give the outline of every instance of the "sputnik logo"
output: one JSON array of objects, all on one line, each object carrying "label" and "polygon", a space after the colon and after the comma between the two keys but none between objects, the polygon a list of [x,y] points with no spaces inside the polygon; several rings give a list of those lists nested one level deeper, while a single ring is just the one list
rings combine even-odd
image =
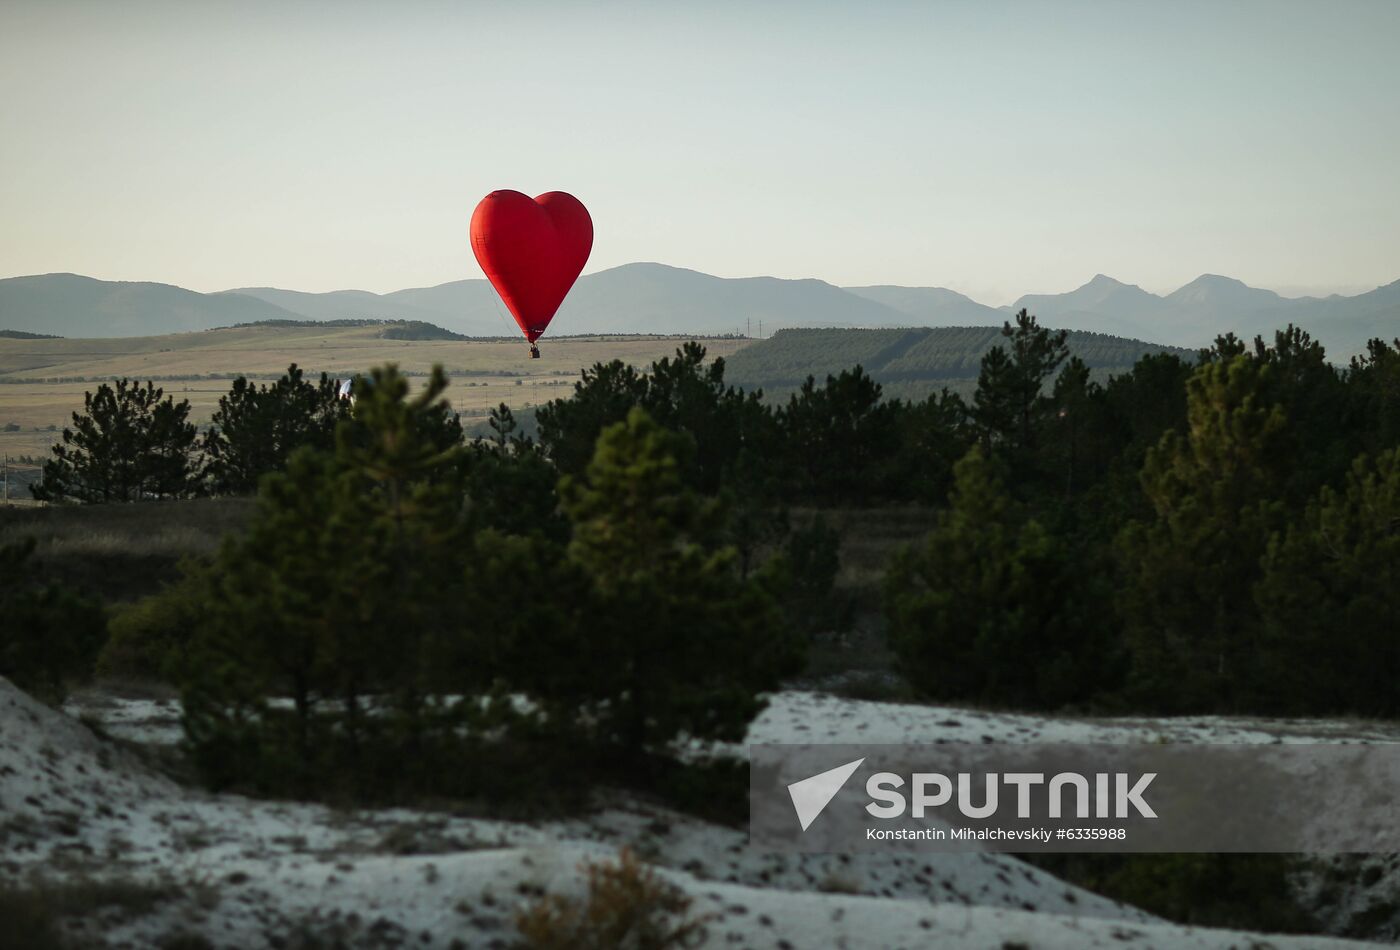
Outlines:
[{"label": "sputnik logo", "polygon": [[788,790],[803,832],[805,832],[865,760],[861,758],[788,785]]}]

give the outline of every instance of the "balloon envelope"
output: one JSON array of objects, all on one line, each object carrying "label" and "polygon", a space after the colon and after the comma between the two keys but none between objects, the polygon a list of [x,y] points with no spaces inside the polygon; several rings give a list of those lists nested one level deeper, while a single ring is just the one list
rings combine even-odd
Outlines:
[{"label": "balloon envelope", "polygon": [[549,192],[534,198],[512,190],[495,190],[476,206],[470,225],[470,242],[477,261],[531,344],[542,335],[588,259],[593,239],[592,221],[584,205],[566,192]]}]

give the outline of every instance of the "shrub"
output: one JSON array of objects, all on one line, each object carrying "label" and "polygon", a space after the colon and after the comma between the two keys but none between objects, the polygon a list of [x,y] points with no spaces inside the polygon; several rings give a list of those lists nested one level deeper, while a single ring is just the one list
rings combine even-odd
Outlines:
[{"label": "shrub", "polygon": [[520,911],[515,918],[521,937],[515,946],[520,950],[613,950],[624,947],[633,950],[669,950],[700,945],[706,939],[705,919],[690,916],[691,899],[675,886],[664,881],[638,860],[630,849],[622,849],[615,863],[590,863],[580,867],[587,875],[587,895],[582,899],[548,894]]},{"label": "shrub", "polygon": [[[208,901],[211,895],[203,887],[188,887],[168,878],[159,878],[153,881],[117,878],[94,878],[82,876],[65,879],[33,877],[22,882],[0,886],[0,946],[22,947],[26,950],[62,950],[93,945],[91,940],[78,941],[64,934],[62,925],[66,920],[89,926],[101,912],[107,921],[133,919],[149,915],[162,903],[187,897]],[[210,943],[176,934],[167,934],[156,942],[163,949],[209,947]]]},{"label": "shrub", "polygon": [[6,939],[16,941],[15,946],[35,950],[64,950],[68,945],[59,927],[58,917],[50,897],[38,889],[14,887],[0,887],[0,933],[6,934]]},{"label": "shrub", "polygon": [[183,575],[180,580],[163,588],[160,592],[130,604],[115,606],[109,622],[109,637],[97,660],[97,672],[103,676],[117,676],[148,680],[175,680],[188,645],[206,607],[209,594],[204,572],[192,562],[182,566]]},{"label": "shrub", "polygon": [[1305,908],[1291,880],[1301,861],[1296,855],[1231,853],[1153,854],[1051,854],[1027,855],[1027,860],[1074,884],[1172,921],[1188,925],[1280,933],[1318,933],[1318,923]]},{"label": "shrub", "polygon": [[69,682],[88,677],[106,635],[106,618],[99,604],[57,584],[45,583],[35,575],[30,558],[36,545],[33,537],[0,548],[0,618],[0,674],[27,692],[52,701],[61,699]]}]

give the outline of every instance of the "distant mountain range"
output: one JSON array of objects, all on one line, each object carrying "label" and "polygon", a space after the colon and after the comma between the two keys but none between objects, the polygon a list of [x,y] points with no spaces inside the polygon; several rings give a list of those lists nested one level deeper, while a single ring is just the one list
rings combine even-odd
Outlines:
[{"label": "distant mountain range", "polygon": [[1285,298],[1272,291],[1250,287],[1235,278],[1205,274],[1163,298],[1101,274],[1084,285],[1063,295],[1026,295],[1006,310],[1029,309],[1045,324],[1136,337],[1171,344],[1197,347],[1207,345],[1219,334],[1230,330],[1247,340],[1260,333],[1267,336],[1291,323],[1303,327],[1323,342],[1334,359],[1364,350],[1367,340],[1378,337],[1391,341],[1400,335],[1400,280],[1356,296]]},{"label": "distant mountain range", "polygon": [[[1038,316],[1043,324],[1193,348],[1208,345],[1217,334],[1230,330],[1248,339],[1295,322],[1321,340],[1338,360],[1364,349],[1367,339],[1400,337],[1400,280],[1353,297],[1287,298],[1227,277],[1204,275],[1169,295],[1159,296],[1100,274],[1068,294],[1026,295],[1010,307],[992,308],[944,288],[883,286],[841,288],[819,280],[784,280],[768,277],[729,279],[654,263],[635,263],[581,277],[550,328],[555,334],[655,332],[712,335],[737,332],[768,335],[783,328],[997,326],[1023,306]],[[387,319],[428,322],[468,336],[515,335],[515,326],[485,279],[475,279],[382,294],[353,290],[317,293],[271,288],[241,288],[207,295],[164,284],[101,281],[68,273],[0,279],[0,328],[75,337],[143,336],[270,320]]]},{"label": "distant mountain range", "polygon": [[143,336],[208,329],[217,326],[273,319],[296,319],[301,316],[251,296],[233,293],[204,294],[165,284],[141,282],[111,282],[70,274],[52,274],[0,280],[0,328],[71,337],[95,338]]}]

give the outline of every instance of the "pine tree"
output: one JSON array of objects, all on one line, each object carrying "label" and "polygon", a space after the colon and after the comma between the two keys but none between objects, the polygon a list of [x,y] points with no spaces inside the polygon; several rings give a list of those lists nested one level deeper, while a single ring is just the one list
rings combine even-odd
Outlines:
[{"label": "pine tree", "polygon": [[885,599],[891,642],[905,675],[919,692],[940,701],[977,701],[1045,708],[1087,698],[1114,672],[1110,656],[1092,626],[1078,623],[1084,616],[1077,602],[1073,575],[1062,569],[1062,555],[1050,534],[1010,498],[1004,483],[1003,466],[976,446],[955,466],[955,481],[948,510],[940,513],[936,527],[924,540],[901,551],[892,562],[886,578]]},{"label": "pine tree", "polygon": [[696,445],[692,463],[693,471],[686,474],[688,482],[705,494],[717,493],[743,453],[763,453],[777,439],[772,412],[762,403],[762,390],[746,393],[724,384],[725,360],[719,357],[706,364],[706,348],[693,340],[679,347],[673,357],[660,359],[646,376],[647,386],[641,405],[658,424],[673,431],[690,433]]},{"label": "pine tree", "polygon": [[283,376],[272,384],[259,386],[241,376],[235,379],[228,395],[222,396],[202,443],[211,490],[217,493],[238,494],[254,492],[262,475],[282,469],[292,451],[304,445],[326,451],[333,449],[336,424],[349,413],[349,401],[340,399],[335,381],[322,372],[318,384],[305,379],[303,371],[293,362]]},{"label": "pine tree", "polygon": [[606,364],[599,363],[583,371],[581,380],[576,384],[571,398],[554,400],[539,408],[536,413],[540,441],[550,458],[562,474],[580,474],[590,463],[599,434],[607,427],[625,419],[632,408],[642,404],[648,388],[647,379],[633,367],[617,359]]},{"label": "pine tree", "polygon": [[850,623],[851,605],[836,593],[836,581],[840,568],[840,535],[819,512],[808,524],[791,531],[784,546],[786,566],[790,577],[784,602],[784,608],[793,626],[803,635],[844,631]]},{"label": "pine tree", "polygon": [[187,496],[195,491],[193,446],[197,435],[196,427],[188,421],[190,406],[187,400],[176,403],[149,380],[144,386],[122,379],[114,386],[104,383],[94,392],[85,392],[83,413],[72,413],[73,427],[63,429],[62,443],[53,446],[53,457],[45,462],[41,481],[30,486],[35,499],[53,501],[111,502]]},{"label": "pine tree", "polygon": [[550,670],[551,689],[537,691],[562,713],[592,723],[592,738],[633,761],[646,754],[665,752],[681,735],[701,740],[738,740],[762,706],[759,693],[776,688],[780,676],[795,670],[800,653],[763,575],[740,579],[735,549],[722,543],[725,516],[721,501],[702,498],[686,486],[682,473],[694,448],[690,438],[661,429],[642,409],[634,409],[624,422],[605,429],[584,475],[564,478],[559,486],[563,507],[574,528],[567,559],[587,581],[587,599],[577,628],[587,651],[572,671]]},{"label": "pine tree", "polygon": [[828,378],[820,387],[811,376],[778,415],[794,494],[824,504],[862,505],[886,495],[897,464],[902,405],[883,400],[883,389],[859,366]]},{"label": "pine tree", "polygon": [[1044,420],[1053,411],[1053,401],[1044,391],[1068,356],[1067,331],[1053,331],[1039,326],[1035,317],[1023,309],[1015,317],[1016,325],[1006,322],[1001,333],[1010,347],[996,346],[983,357],[973,402],[972,415],[982,431],[985,442],[994,447],[1013,465],[1013,472],[1024,475],[1032,463],[1038,442],[1037,435]]},{"label": "pine tree", "polygon": [[1054,383],[1052,399],[1056,411],[1050,433],[1053,437],[1046,451],[1051,472],[1061,475],[1065,499],[1072,499],[1077,491],[1083,490],[1086,477],[1088,446],[1084,443],[1092,437],[1094,420],[1091,415],[1102,389],[1090,381],[1090,369],[1078,356],[1070,358]]},{"label": "pine tree", "polygon": [[1338,713],[1390,717],[1400,714],[1400,592],[1400,449],[1392,449],[1372,459],[1358,457],[1341,491],[1325,486],[1300,523],[1274,535],[1263,562],[1263,575],[1254,590],[1262,616],[1261,653],[1253,690],[1258,707],[1282,713]]},{"label": "pine tree", "polygon": [[559,474],[534,439],[520,434],[512,411],[503,403],[490,411],[488,422],[494,437],[474,441],[468,454],[467,485],[473,523],[477,528],[490,528],[511,535],[541,534],[560,543],[568,539],[568,524],[560,512],[556,486]]},{"label": "pine tree", "polygon": [[960,396],[945,388],[920,402],[909,405],[899,416],[899,452],[890,486],[900,498],[937,506],[945,503],[952,485],[954,466],[967,452],[976,436],[969,420],[968,408]]},{"label": "pine tree", "polygon": [[738,552],[740,576],[746,578],[758,565],[760,553],[780,543],[790,532],[789,512],[782,502],[781,485],[773,460],[765,457],[755,450],[744,448],[725,475],[723,496],[728,514],[728,539]]},{"label": "pine tree", "polygon": [[[354,420],[340,425],[334,454],[307,447],[293,451],[285,471],[263,479],[255,517],[244,535],[227,540],[208,573],[208,607],[197,628],[184,673],[185,727],[200,767],[213,782],[243,781],[306,792],[332,775],[349,787],[372,789],[403,779],[394,757],[416,763],[437,722],[454,717],[434,699],[442,692],[469,692],[487,678],[480,670],[445,670],[429,659],[470,628],[462,614],[466,539],[459,445],[444,446],[441,395],[447,381],[438,368],[421,392],[409,398],[407,380],[392,367],[374,372],[358,393]],[[272,702],[279,695],[292,698],[290,711]]]},{"label": "pine tree", "polygon": [[1400,338],[1389,344],[1379,339],[1372,339],[1367,345],[1366,353],[1352,358],[1346,377],[1348,397],[1352,407],[1349,416],[1357,422],[1360,450],[1373,455],[1400,443]]},{"label": "pine tree", "polygon": [[1135,471],[1140,467],[1148,449],[1157,445],[1166,431],[1176,429],[1185,431],[1187,415],[1187,383],[1196,367],[1174,354],[1162,353],[1142,356],[1128,373],[1112,377],[1104,384],[1100,398],[1106,418],[1102,424],[1109,440],[1126,465]]},{"label": "pine tree", "polygon": [[1270,370],[1263,378],[1263,398],[1282,407],[1289,424],[1281,435],[1278,450],[1291,460],[1279,488],[1279,499],[1296,509],[1303,509],[1323,485],[1339,485],[1365,443],[1357,437],[1358,422],[1365,426],[1369,421],[1355,418],[1342,373],[1327,361],[1323,346],[1300,329],[1291,325],[1275,334],[1272,344],[1257,336],[1252,350],[1256,362]]},{"label": "pine tree", "polygon": [[1130,525],[1120,534],[1119,551],[1125,583],[1119,599],[1132,655],[1132,686],[1139,698],[1166,711],[1239,708],[1244,683],[1256,654],[1257,619],[1250,596],[1270,534],[1280,523],[1279,495],[1286,461],[1280,453],[1285,422],[1283,408],[1264,399],[1271,368],[1244,354],[1200,365],[1188,383],[1187,433],[1168,432],[1147,455],[1140,481],[1153,513],[1151,520]]},{"label": "pine tree", "polygon": [[762,452],[770,445],[775,434],[772,412],[762,403],[762,392],[745,393],[724,383],[725,362],[721,357],[706,363],[706,349],[692,340],[678,348],[674,356],[659,360],[644,374],[618,360],[586,369],[570,400],[553,400],[537,412],[541,443],[561,473],[579,475],[591,459],[597,439],[605,427],[625,420],[632,407],[641,406],[661,426],[692,434],[697,446],[687,463],[686,482],[706,493],[715,494],[743,451]]}]

